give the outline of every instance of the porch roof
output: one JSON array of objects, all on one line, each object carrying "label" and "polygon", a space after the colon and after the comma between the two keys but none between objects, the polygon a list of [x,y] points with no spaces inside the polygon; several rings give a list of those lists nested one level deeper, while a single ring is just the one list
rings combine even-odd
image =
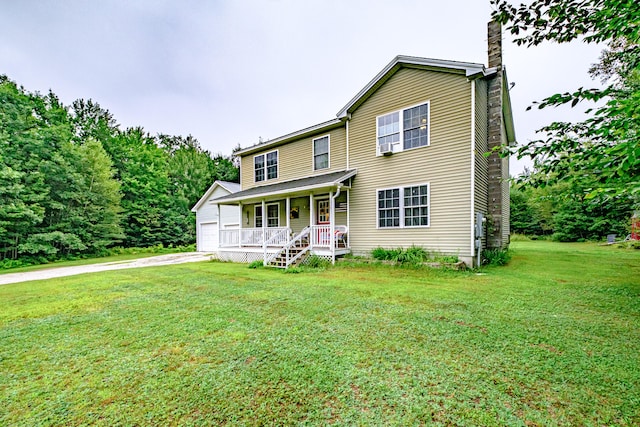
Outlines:
[{"label": "porch roof", "polygon": [[298,179],[257,187],[252,188],[215,199],[215,202],[219,204],[234,204],[238,202],[247,202],[258,201],[267,197],[280,196],[288,196],[301,195],[315,190],[328,189],[342,183],[348,179],[356,175],[357,171],[354,169],[340,171]]}]

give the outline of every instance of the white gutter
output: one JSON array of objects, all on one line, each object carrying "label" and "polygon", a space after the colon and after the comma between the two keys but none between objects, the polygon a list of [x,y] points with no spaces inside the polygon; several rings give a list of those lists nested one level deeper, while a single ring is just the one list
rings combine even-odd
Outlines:
[{"label": "white gutter", "polygon": [[346,168],[348,171],[349,167],[349,129],[350,115],[345,122],[346,128]]},{"label": "white gutter", "polygon": [[254,152],[259,151],[277,144],[282,144],[291,140],[311,135],[312,134],[321,132],[338,126],[343,122],[338,118],[336,118],[287,134],[265,142],[261,143],[239,150],[234,154],[241,156]]}]

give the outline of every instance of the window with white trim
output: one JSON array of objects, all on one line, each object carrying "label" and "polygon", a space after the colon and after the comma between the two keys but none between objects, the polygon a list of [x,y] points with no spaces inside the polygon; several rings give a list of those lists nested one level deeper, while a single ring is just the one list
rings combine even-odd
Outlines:
[{"label": "window with white trim", "polygon": [[255,182],[257,182],[264,181],[265,177],[264,162],[264,155],[254,156],[254,162]]},{"label": "window with white trim", "polygon": [[278,150],[263,154],[254,156],[254,178],[255,182],[258,182],[271,179],[274,179],[278,177]]},{"label": "window with white trim", "polygon": [[262,228],[263,222],[262,210],[262,206],[260,205],[256,205],[255,208],[254,223],[254,227],[257,228]]},{"label": "window with white trim", "polygon": [[380,190],[378,192],[378,223],[379,227],[400,227],[400,203],[399,188],[394,189]]},{"label": "window with white trim", "polygon": [[[266,227],[279,227],[279,203],[266,204],[267,219],[266,217]],[[257,228],[262,228],[263,224],[262,205],[255,205],[254,226]]]},{"label": "window with white trim", "polygon": [[429,226],[429,218],[428,187],[427,185],[421,185],[419,186],[406,187],[403,189],[404,197],[404,223],[405,227],[424,226]]},{"label": "window with white trim", "polygon": [[378,228],[388,228],[423,227],[429,226],[429,188],[428,184],[422,184],[420,185],[386,189],[377,191],[377,206]]},{"label": "window with white trim", "polygon": [[266,163],[267,179],[276,179],[278,176],[278,151],[274,151],[266,154]]},{"label": "window with white trim", "polygon": [[314,170],[317,170],[329,168],[329,134],[320,138],[313,139],[313,154]]},{"label": "window with white trim", "polygon": [[377,117],[377,135],[378,153],[385,152],[396,152],[429,145],[429,125],[430,121],[429,114],[429,101],[422,104]]},{"label": "window with white trim", "polygon": [[275,203],[277,204],[271,204],[267,205],[267,227],[278,227],[279,225],[279,204]]}]

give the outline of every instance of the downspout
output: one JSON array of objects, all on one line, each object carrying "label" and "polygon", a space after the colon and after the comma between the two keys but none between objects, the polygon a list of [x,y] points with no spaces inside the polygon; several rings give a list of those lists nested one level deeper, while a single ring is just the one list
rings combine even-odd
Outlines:
[{"label": "downspout", "polygon": [[476,106],[475,87],[475,80],[471,80],[471,163],[470,167],[471,175],[471,198],[470,211],[471,233],[470,240],[471,250],[470,252],[472,260],[475,255],[475,252],[481,250],[476,248],[476,237],[475,216],[476,218],[475,209],[475,158],[476,154],[475,151],[476,146],[475,127],[476,122],[475,117]]},{"label": "downspout", "polygon": [[343,184],[339,183],[341,184],[337,184],[337,190],[335,194],[331,198],[331,208],[330,206],[331,211],[330,232],[330,236],[332,260],[332,264],[335,264],[335,206],[337,198],[340,195]]},{"label": "downspout", "polygon": [[350,165],[349,158],[349,127],[350,117],[348,117],[346,121],[346,169],[349,170],[349,163]]}]

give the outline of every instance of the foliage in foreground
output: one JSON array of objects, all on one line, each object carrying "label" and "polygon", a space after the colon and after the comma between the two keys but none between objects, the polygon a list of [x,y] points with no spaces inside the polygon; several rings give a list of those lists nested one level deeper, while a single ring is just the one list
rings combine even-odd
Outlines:
[{"label": "foliage in foreground", "polygon": [[512,252],[507,249],[497,249],[487,249],[482,251],[483,265],[496,266],[502,266],[506,265],[512,257]]},{"label": "foliage in foreground", "polygon": [[[543,139],[531,141],[515,149],[519,157],[530,156],[535,162],[536,174],[523,177],[525,182],[540,186],[561,181],[573,181],[583,186],[590,197],[598,193],[637,196],[640,192],[640,63],[640,3],[632,0],[537,0],[515,7],[507,0],[490,0],[495,7],[493,18],[504,24],[509,24],[508,30],[516,37],[515,44],[531,47],[546,42],[564,43],[579,40],[588,43],[607,43],[599,62],[589,71],[592,77],[601,79],[607,86],[603,89],[578,89],[571,92],[551,95],[537,104],[541,108],[569,105],[573,107],[583,101],[601,103],[601,105],[588,110],[590,117],[582,123],[554,122],[541,129]],[[597,184],[590,188],[584,186],[585,182]]]},{"label": "foliage in foreground", "polygon": [[640,421],[640,283],[636,274],[640,253],[593,245],[522,242],[513,245],[514,258],[506,268],[487,268],[482,275],[435,270],[400,269],[383,265],[338,267],[313,274],[291,275],[270,269],[247,269],[245,265],[206,262],[158,268],[118,271],[0,287],[0,373],[0,424],[16,426],[135,425],[463,425],[489,426],[522,425],[638,425]]},{"label": "foliage in foreground", "polygon": [[384,261],[391,261],[401,265],[411,265],[416,266],[421,265],[426,262],[433,262],[454,263],[458,262],[458,257],[454,255],[444,255],[437,253],[431,253],[421,247],[416,246],[412,246],[408,248],[387,249],[379,247],[372,250],[371,255],[374,259]]}]

